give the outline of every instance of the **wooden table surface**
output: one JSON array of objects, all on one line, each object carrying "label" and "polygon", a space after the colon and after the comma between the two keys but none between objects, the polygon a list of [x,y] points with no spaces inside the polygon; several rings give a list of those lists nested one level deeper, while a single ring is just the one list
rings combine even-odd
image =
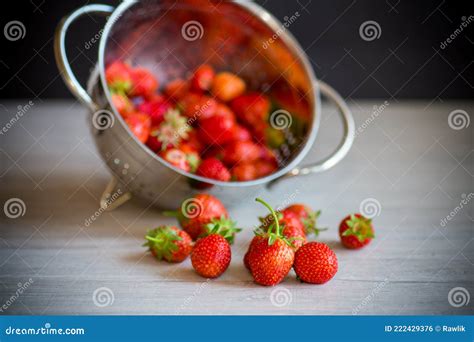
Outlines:
[{"label": "wooden table surface", "polygon": [[[278,286],[271,288],[255,285],[242,263],[243,254],[252,235],[252,227],[265,210],[250,199],[235,204],[229,213],[246,229],[237,238],[230,267],[224,275],[215,280],[206,280],[195,274],[188,260],[178,266],[157,262],[141,247],[146,229],[175,221],[162,216],[156,208],[142,213],[143,205],[133,200],[115,211],[102,213],[96,222],[86,228],[84,221],[99,209],[98,198],[110,177],[95,149],[88,128],[89,122],[85,110],[76,102],[37,102],[0,136],[0,159],[1,204],[12,198],[20,198],[25,204],[24,216],[8,219],[2,211],[0,234],[0,306],[0,314],[352,314],[474,314],[472,297],[467,305],[467,296],[474,296],[473,187],[474,164],[473,143],[473,122],[466,128],[455,130],[450,127],[448,117],[453,110],[463,110],[473,117],[474,102],[390,101],[385,109],[374,114],[374,106],[381,106],[385,100],[350,102],[360,131],[350,153],[342,163],[326,173],[283,182],[270,191],[262,189],[261,195],[276,206],[291,198],[322,210],[320,224],[329,228],[319,239],[333,247],[339,258],[339,271],[331,282],[320,286],[303,284],[296,280],[293,272]],[[360,251],[345,250],[338,242],[337,225],[346,214],[359,211],[361,203],[375,203],[378,215],[374,218],[376,238],[371,245]],[[341,133],[341,125],[333,108],[324,105],[322,125],[313,150],[307,160],[314,161],[322,157],[336,145]],[[27,99],[3,103],[1,110],[2,126],[16,115],[18,104],[26,105]]]}]

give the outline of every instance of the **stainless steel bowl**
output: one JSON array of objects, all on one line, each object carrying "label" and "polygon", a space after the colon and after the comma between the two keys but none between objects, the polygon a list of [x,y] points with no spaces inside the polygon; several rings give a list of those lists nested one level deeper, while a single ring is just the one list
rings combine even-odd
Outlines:
[{"label": "stainless steel bowl", "polygon": [[[93,133],[98,149],[113,174],[113,178],[102,197],[101,205],[110,209],[122,203],[133,195],[161,208],[176,208],[182,201],[198,191],[190,185],[190,180],[207,182],[214,185],[208,192],[216,195],[227,205],[235,204],[250,193],[263,185],[270,185],[281,179],[326,171],[343,159],[353,143],[354,124],[351,112],[343,100],[334,89],[317,79],[304,51],[284,25],[263,8],[251,1],[167,0],[149,0],[145,1],[125,1],[116,8],[105,5],[88,5],[78,9],[62,20],[57,29],[55,40],[55,51],[57,63],[66,84],[74,95],[90,109]],[[203,178],[183,171],[167,163],[135,138],[111,103],[111,96],[105,80],[105,64],[118,59],[149,68],[163,84],[178,77],[184,77],[197,66],[205,62],[219,68],[232,71],[245,79],[251,88],[264,90],[285,105],[285,109],[298,114],[299,134],[294,137],[278,171],[266,177],[246,182],[221,182]],[[79,17],[93,13],[108,16],[107,23],[101,32],[97,66],[90,78],[87,92],[77,80],[66,57],[66,34],[71,24]],[[330,99],[338,108],[344,123],[344,133],[340,145],[330,156],[315,164],[303,167],[298,166],[313,145],[321,119],[321,93]]]}]

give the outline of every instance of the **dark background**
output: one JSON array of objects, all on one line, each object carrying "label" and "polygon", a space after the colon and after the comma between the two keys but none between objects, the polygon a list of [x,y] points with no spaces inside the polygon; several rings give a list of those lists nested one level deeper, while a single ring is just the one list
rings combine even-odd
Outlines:
[{"label": "dark background", "polygon": [[[453,98],[473,98],[473,81],[474,21],[451,43],[444,50],[439,47],[460,25],[463,19],[473,14],[471,1],[360,0],[317,1],[313,0],[263,0],[258,2],[282,20],[298,11],[301,17],[289,28],[309,55],[318,77],[333,85],[347,98],[431,98],[438,100]],[[1,35],[1,49],[0,68],[2,77],[1,98],[66,98],[71,97],[58,74],[53,55],[53,35],[55,27],[62,16],[90,1],[80,0],[54,1],[40,0],[21,0],[4,3],[0,24],[2,29],[8,21],[19,20],[26,26],[26,35],[24,39],[12,42]],[[79,21],[70,35],[70,56],[80,55],[74,64],[80,79],[85,81],[95,60],[96,49],[85,50],[84,45],[103,25],[102,19],[89,17]],[[382,33],[379,39],[368,42],[360,38],[359,26],[367,20],[375,20],[381,27]],[[118,1],[98,0],[98,2],[117,5]]]}]

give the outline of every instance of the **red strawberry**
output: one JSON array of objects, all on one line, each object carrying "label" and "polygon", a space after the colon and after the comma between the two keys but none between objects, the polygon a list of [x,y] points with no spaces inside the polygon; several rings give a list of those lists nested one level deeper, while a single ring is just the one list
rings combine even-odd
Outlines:
[{"label": "red strawberry", "polygon": [[145,113],[149,115],[152,121],[152,125],[157,126],[163,122],[165,114],[172,108],[171,104],[161,96],[158,95],[153,97],[150,101],[146,101],[137,106],[137,109],[141,112]]},{"label": "red strawberry", "polygon": [[203,143],[199,139],[197,130],[193,129],[188,132],[188,136],[186,140],[185,139],[186,144],[190,145],[191,146],[199,153],[200,153],[203,151],[204,147]]},{"label": "red strawberry", "polygon": [[222,203],[215,197],[211,195],[202,193],[185,200],[177,211],[173,212],[165,212],[166,215],[176,217],[180,223],[181,227],[191,236],[194,241],[196,239],[202,234],[206,232],[206,225],[216,218],[228,217],[228,212]]},{"label": "red strawberry", "polygon": [[171,148],[161,152],[160,155],[161,157],[172,165],[187,172],[190,172],[191,168],[187,159],[186,154],[182,151],[176,148]]},{"label": "red strawberry", "polygon": [[204,159],[197,169],[196,174],[203,177],[214,179],[220,181],[226,182],[230,180],[231,176],[230,172],[224,165],[221,161],[215,158],[207,158],[209,159]]},{"label": "red strawberry", "polygon": [[176,79],[176,80],[169,82],[166,86],[164,90],[165,95],[172,99],[172,100],[177,101],[184,97],[187,94],[188,90],[188,86],[187,82],[181,79]]},{"label": "red strawberry", "polygon": [[186,158],[190,167],[190,171],[195,173],[198,167],[201,162],[201,159],[199,154],[195,148],[190,144],[186,143],[183,143],[179,145],[178,149],[182,151],[186,154]]},{"label": "red strawberry", "polygon": [[158,89],[159,85],[157,80],[153,74],[147,69],[138,67],[131,70],[132,86],[131,91],[130,89],[130,94],[134,96],[141,96],[146,97],[151,95],[155,93]]},{"label": "red strawberry", "polygon": [[299,279],[304,282],[315,284],[321,284],[325,283],[334,277],[338,269],[338,263],[336,255],[326,244],[318,242],[309,242],[298,249],[296,253],[293,267]]},{"label": "red strawberry", "polygon": [[259,159],[260,157],[260,147],[256,144],[250,141],[242,141],[238,142],[236,141],[231,143],[225,147],[224,152],[223,161],[228,165],[232,165],[237,164],[243,162],[250,163]]},{"label": "red strawberry", "polygon": [[256,235],[251,243],[252,247],[249,252],[247,259],[250,270],[255,282],[261,285],[272,286],[280,283],[289,272],[293,264],[294,258],[294,251],[289,242],[282,234],[276,213],[270,206],[261,199],[256,200],[265,205],[271,212],[274,218],[274,222],[267,231],[257,230]]},{"label": "red strawberry", "polygon": [[216,110],[217,106],[217,102],[213,98],[203,95],[193,93],[189,93],[182,97],[179,103],[179,106],[182,110],[184,115],[195,123],[199,120],[208,118],[213,116]]},{"label": "red strawberry", "polygon": [[132,132],[142,143],[146,142],[150,133],[151,127],[151,121],[148,115],[139,112],[135,112],[128,115],[125,119],[125,121]]},{"label": "red strawberry", "polygon": [[112,93],[111,98],[112,98],[112,102],[115,107],[115,108],[121,115],[124,119],[127,115],[132,113],[134,109],[132,103],[127,96],[117,93]]},{"label": "red strawberry", "polygon": [[264,177],[273,173],[278,169],[277,165],[275,163],[262,160],[263,161],[258,161],[254,163],[254,165],[257,171],[257,177],[255,178],[259,178]]},{"label": "red strawberry", "polygon": [[124,94],[130,91],[132,86],[132,80],[131,71],[130,67],[126,64],[120,61],[116,61],[107,66],[105,72],[106,80],[108,85],[112,91]]},{"label": "red strawberry", "polygon": [[300,220],[304,224],[306,234],[315,234],[317,237],[321,231],[328,230],[325,228],[319,228],[317,225],[317,221],[322,211],[314,211],[306,205],[302,204],[293,204],[284,209],[283,213],[287,212],[291,212],[295,214]]},{"label": "red strawberry", "polygon": [[190,82],[193,89],[201,91],[207,91],[211,87],[215,74],[214,70],[211,66],[207,65],[202,65],[196,69],[192,77]]},{"label": "red strawberry", "polygon": [[[290,241],[296,250],[304,244],[306,243],[306,237],[305,230],[303,225],[297,216],[292,212],[286,212],[285,211],[277,213],[278,221],[282,230],[283,235]],[[266,230],[270,229],[273,225],[273,215],[269,215],[264,218],[260,218],[262,225],[262,229]]]},{"label": "red strawberry", "polygon": [[199,131],[201,139],[206,143],[211,144],[225,144],[233,140],[233,131],[235,126],[235,122],[232,118],[223,116],[214,116],[200,121],[200,129]]},{"label": "red strawberry", "polygon": [[212,94],[219,99],[224,102],[230,101],[244,93],[246,88],[246,84],[241,78],[234,74],[227,72],[221,72],[214,77],[213,83],[211,89]]},{"label": "red strawberry", "polygon": [[253,92],[242,95],[232,101],[231,106],[236,115],[239,120],[247,125],[252,126],[259,123],[267,121],[270,108],[270,102],[268,98],[262,94]]},{"label": "red strawberry", "polygon": [[218,234],[214,233],[200,239],[196,243],[191,256],[192,265],[196,272],[203,277],[208,278],[218,278],[228,267],[231,260],[231,249],[229,244],[225,238]]},{"label": "red strawberry", "polygon": [[253,163],[247,163],[243,162],[236,165],[232,168],[232,179],[236,181],[248,181],[256,179],[258,174],[258,170],[256,169],[256,165]]},{"label": "red strawberry", "polygon": [[236,124],[233,131],[233,140],[236,141],[249,141],[252,139],[250,131],[244,127],[240,125]]},{"label": "red strawberry", "polygon": [[159,260],[163,259],[169,262],[181,262],[186,259],[192,250],[192,239],[185,231],[173,226],[161,226],[153,230],[147,232],[146,238],[147,242],[143,245],[149,247],[150,252]]},{"label": "red strawberry", "polygon": [[244,265],[248,270],[250,270],[249,259],[250,254],[253,247],[259,240],[254,238],[255,239],[252,239],[250,244],[249,245],[248,249],[245,255],[244,256],[244,261],[243,259]]},{"label": "red strawberry", "polygon": [[162,142],[158,140],[159,127],[151,127],[150,134],[147,139],[146,144],[153,152],[158,153],[162,150]]},{"label": "red strawberry", "polygon": [[[212,114],[215,116],[222,116],[233,120],[234,122],[235,120],[235,115],[229,107],[221,103],[217,103],[217,105],[215,108],[215,112]],[[202,117],[201,117],[201,119],[206,119]]]},{"label": "red strawberry", "polygon": [[354,214],[348,216],[341,221],[339,228],[339,233],[341,240],[342,244],[346,247],[352,249],[357,249],[361,248],[370,243],[370,242],[374,237],[374,232],[372,222],[372,220],[365,217],[360,214]]}]

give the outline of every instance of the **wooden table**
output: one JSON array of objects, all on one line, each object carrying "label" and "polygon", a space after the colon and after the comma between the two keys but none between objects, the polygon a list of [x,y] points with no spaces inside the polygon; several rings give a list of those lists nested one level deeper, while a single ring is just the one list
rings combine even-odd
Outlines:
[{"label": "wooden table", "polygon": [[[242,263],[243,254],[252,235],[252,227],[266,210],[249,198],[231,208],[231,215],[246,229],[237,238],[230,267],[223,276],[215,280],[207,280],[195,275],[188,260],[178,266],[157,262],[141,246],[146,229],[175,221],[161,215],[158,209],[144,211],[140,203],[132,201],[117,210],[104,213],[88,228],[84,221],[99,209],[98,198],[110,177],[96,151],[89,133],[86,111],[76,102],[37,102],[1,136],[1,205],[11,198],[24,200],[26,212],[16,219],[2,216],[0,234],[0,305],[6,302],[0,314],[375,314],[473,314],[473,300],[460,307],[448,299],[450,290],[458,288],[474,297],[473,186],[474,165],[473,142],[473,121],[468,128],[455,130],[448,125],[448,114],[460,108],[473,116],[474,102],[465,102],[391,101],[385,109],[374,115],[374,106],[382,105],[384,100],[350,102],[361,131],[350,154],[342,163],[326,173],[283,182],[270,191],[262,189],[261,195],[276,206],[290,198],[323,210],[320,224],[331,228],[319,238],[333,247],[339,258],[339,271],[333,280],[322,286],[303,284],[296,280],[293,272],[278,287],[268,288],[255,285]],[[379,205],[379,215],[374,218],[377,238],[366,249],[350,252],[339,245],[337,231],[338,222],[348,213],[357,212],[366,198]],[[308,162],[321,158],[335,146],[341,133],[341,127],[334,109],[325,106],[320,132]],[[27,100],[4,102],[1,117],[3,126],[16,114],[18,104],[25,105]],[[457,212],[445,226],[441,222],[453,211]],[[468,203],[457,211],[464,196]],[[19,286],[24,290],[18,295]]]}]

